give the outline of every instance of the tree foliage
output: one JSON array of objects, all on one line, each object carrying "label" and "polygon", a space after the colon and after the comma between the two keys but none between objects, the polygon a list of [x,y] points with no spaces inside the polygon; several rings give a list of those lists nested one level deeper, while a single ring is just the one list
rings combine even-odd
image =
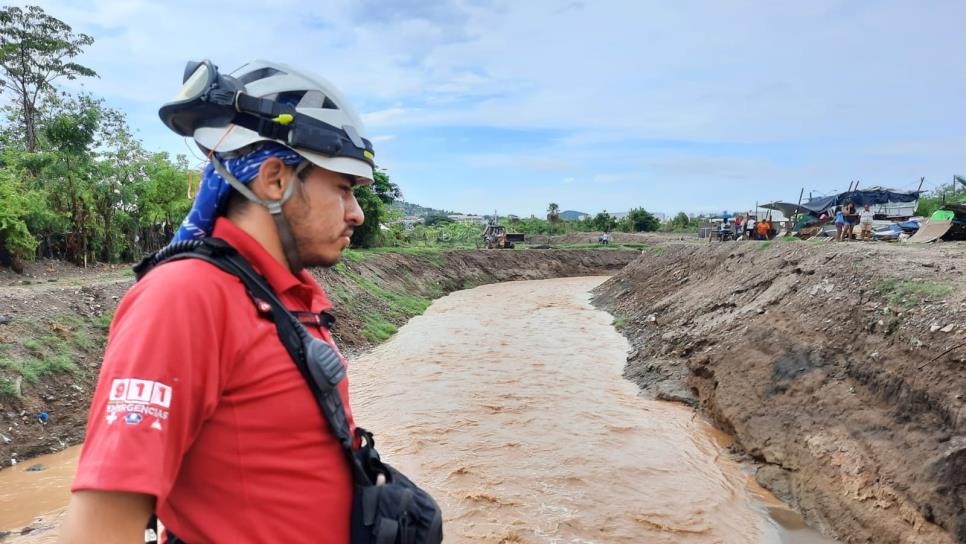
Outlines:
[{"label": "tree foliage", "polygon": [[925,217],[929,217],[947,203],[954,203],[959,204],[966,203],[966,179],[960,176],[954,176],[953,182],[941,185],[926,195],[920,198],[918,206],[914,215]]},{"label": "tree foliage", "polygon": [[39,102],[54,93],[53,83],[57,78],[75,79],[82,76],[91,77],[97,75],[93,70],[72,60],[83,52],[83,47],[93,44],[93,38],[85,34],[75,34],[69,25],[49,15],[41,7],[29,6],[25,9],[17,7],[5,7],[0,10],[0,71],[3,77],[0,81],[0,86],[15,95],[23,147],[32,152],[37,149]]},{"label": "tree foliage", "polygon": [[626,219],[630,227],[633,232],[650,232],[657,231],[661,225],[660,221],[653,215],[642,208],[636,208],[629,211]]},{"label": "tree foliage", "polygon": [[358,186],[353,190],[365,216],[364,224],[355,229],[351,241],[353,247],[367,248],[377,246],[382,242],[381,230],[388,214],[390,204],[402,196],[400,188],[390,180],[389,175],[383,170],[376,169],[373,183],[368,186]]},{"label": "tree foliage", "polygon": [[423,223],[426,227],[431,227],[445,224],[454,223],[454,220],[446,215],[442,214],[429,214],[424,218]]}]

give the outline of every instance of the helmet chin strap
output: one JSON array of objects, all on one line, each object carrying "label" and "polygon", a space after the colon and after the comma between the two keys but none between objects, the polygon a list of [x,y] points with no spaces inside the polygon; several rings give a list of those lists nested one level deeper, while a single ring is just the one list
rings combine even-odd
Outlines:
[{"label": "helmet chin strap", "polygon": [[260,198],[243,183],[226,170],[218,158],[212,155],[210,160],[218,174],[247,199],[268,209],[275,223],[281,244],[290,269],[295,274],[303,268],[298,252],[297,246],[287,221],[282,212],[282,207],[292,195],[300,173],[311,163],[302,160],[296,167],[292,177],[280,200],[265,200]]}]

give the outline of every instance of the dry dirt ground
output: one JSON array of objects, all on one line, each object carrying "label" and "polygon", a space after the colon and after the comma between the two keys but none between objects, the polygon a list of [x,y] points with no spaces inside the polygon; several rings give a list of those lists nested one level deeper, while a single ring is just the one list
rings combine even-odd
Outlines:
[{"label": "dry dirt ground", "polygon": [[946,243],[925,247],[856,243],[777,242],[671,243],[647,252],[598,289],[596,302],[618,316],[615,324],[631,339],[633,348],[625,374],[651,395],[696,404],[736,439],[735,450],[759,462],[758,480],[782,498],[798,506],[809,521],[848,543],[966,543],[966,278],[966,243]]}]

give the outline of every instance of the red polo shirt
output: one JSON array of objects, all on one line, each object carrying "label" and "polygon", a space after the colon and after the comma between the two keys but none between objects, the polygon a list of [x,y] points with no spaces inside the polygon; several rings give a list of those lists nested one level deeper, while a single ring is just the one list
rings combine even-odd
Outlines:
[{"label": "red polo shirt", "polygon": [[[157,515],[172,532],[188,542],[312,542],[347,544],[349,536],[352,484],[348,464],[304,380],[278,338],[275,324],[259,315],[240,280],[201,260],[189,259],[161,265],[132,287],[120,303],[113,321],[98,384],[89,415],[87,437],[72,490],[105,490],[144,493],[157,497]],[[304,270],[296,277],[265,251],[261,244],[223,217],[216,222],[213,235],[231,243],[265,277],[289,309],[319,312],[331,307],[318,283]],[[339,387],[351,423],[347,379]],[[309,327],[313,333],[335,346],[327,330]]]}]

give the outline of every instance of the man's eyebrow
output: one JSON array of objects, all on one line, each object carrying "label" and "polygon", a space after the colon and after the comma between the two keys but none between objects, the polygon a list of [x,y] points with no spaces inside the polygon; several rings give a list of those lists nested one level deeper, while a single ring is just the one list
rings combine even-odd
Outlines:
[{"label": "man's eyebrow", "polygon": [[359,185],[358,178],[355,177],[348,174],[342,174],[344,179],[348,181],[353,188]]}]

